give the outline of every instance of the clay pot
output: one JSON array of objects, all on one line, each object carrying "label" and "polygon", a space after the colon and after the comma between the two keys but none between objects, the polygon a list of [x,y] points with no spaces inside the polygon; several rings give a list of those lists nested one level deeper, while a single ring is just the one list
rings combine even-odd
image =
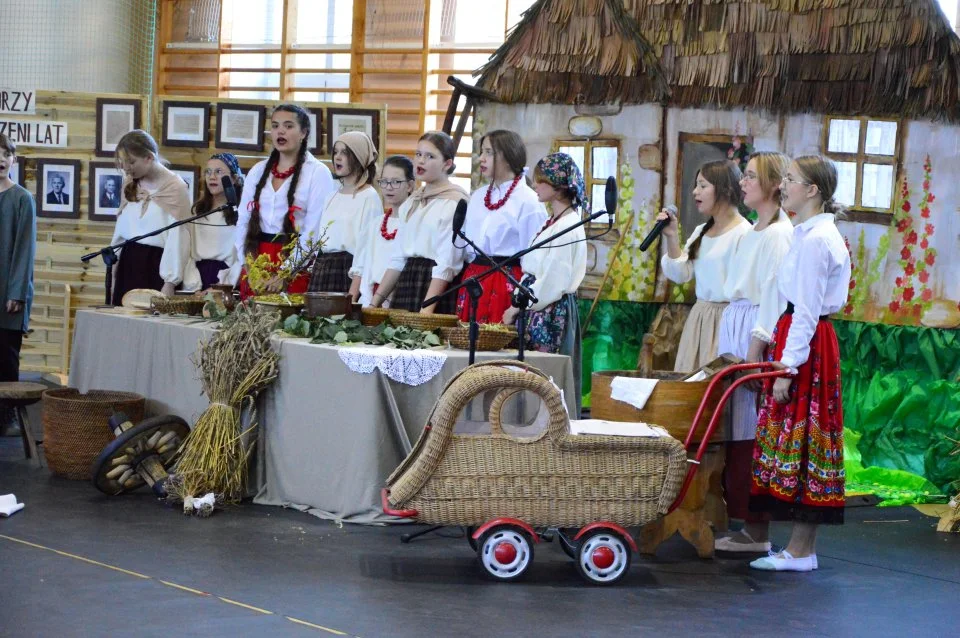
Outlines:
[{"label": "clay pot", "polygon": [[308,292],[304,294],[305,304],[305,313],[308,318],[325,317],[337,315],[352,316],[353,312],[353,305],[351,296],[347,293],[325,292]]}]

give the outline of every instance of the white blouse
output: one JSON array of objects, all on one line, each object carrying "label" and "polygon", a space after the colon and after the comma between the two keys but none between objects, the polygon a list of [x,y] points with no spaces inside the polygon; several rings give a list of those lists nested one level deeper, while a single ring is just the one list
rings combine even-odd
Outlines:
[{"label": "white blouse", "polygon": [[381,220],[383,209],[379,195],[373,187],[369,186],[353,194],[344,194],[338,190],[327,198],[321,215],[318,229],[321,234],[325,233],[323,253],[346,252],[353,255],[353,261],[348,273],[350,277],[362,275],[368,255],[370,242],[366,240],[370,225]]},{"label": "white blouse", "polygon": [[[154,201],[148,200],[140,202],[127,203],[118,216],[111,245],[154,231],[177,221],[173,216],[167,213]],[[162,248],[163,252],[160,264],[159,276],[167,283],[178,284],[183,280],[185,269],[190,253],[189,233],[182,225],[154,236],[141,239],[136,243]]]},{"label": "white blouse", "polygon": [[787,303],[779,298],[777,287],[777,274],[781,263],[793,241],[793,227],[789,216],[781,209],[776,219],[768,226],[760,231],[752,229],[741,236],[735,250],[731,255],[724,287],[724,296],[731,301],[745,299],[758,308],[756,321],[751,330],[751,336],[770,343],[775,326]]},{"label": "white blouse", "polygon": [[[514,191],[501,208],[489,211],[484,202],[487,189],[485,185],[473,192],[469,200],[466,219],[462,230],[467,237],[489,256],[509,256],[530,246],[533,238],[549,217],[543,204],[539,202],[536,193],[526,183],[522,177]],[[493,187],[491,195],[491,202],[499,202],[506,194],[512,183],[512,179]],[[467,261],[473,261],[477,255],[473,248],[468,245],[465,249]]]},{"label": "white blouse", "polygon": [[[538,301],[529,308],[536,311],[542,310],[561,299],[566,294],[576,292],[585,277],[587,258],[587,247],[583,226],[551,241],[544,246],[525,255],[520,261],[524,274],[532,274],[537,280],[529,287]],[[579,214],[567,213],[559,218],[555,223],[534,238],[530,243],[539,242],[555,235],[579,222]]]},{"label": "white blouse", "polygon": [[[394,239],[389,241],[382,236],[381,227],[383,220],[383,214],[378,218],[372,219],[366,230],[368,246],[366,253],[366,262],[364,266],[360,290],[361,294],[360,303],[367,306],[372,302],[373,288],[374,284],[379,284],[389,266],[394,244],[399,236],[399,231]],[[387,234],[399,230],[400,222],[397,213],[393,212],[387,220]]]},{"label": "white blouse", "polygon": [[677,259],[673,259],[666,253],[662,256],[661,266],[666,277],[672,281],[680,284],[688,282],[691,278],[696,277],[696,296],[698,300],[713,302],[727,302],[731,299],[725,295],[724,289],[730,256],[735,249],[738,241],[743,234],[750,231],[752,227],[748,220],[740,216],[739,221],[734,227],[717,237],[703,236],[696,259],[691,262],[688,257],[689,247],[697,237],[702,234],[705,224],[698,225],[686,243],[681,254]]},{"label": "white blouse", "polygon": [[795,227],[793,231],[793,243],[782,262],[778,276],[778,288],[783,303],[790,302],[794,303],[794,312],[786,343],[780,361],[794,371],[808,359],[810,347],[820,316],[830,315],[840,310],[847,302],[851,272],[850,256],[842,236],[836,226],[832,215],[822,213]]},{"label": "white blouse", "polygon": [[188,225],[191,248],[191,257],[185,266],[184,283],[183,288],[190,292],[202,289],[202,281],[195,262],[202,260],[218,260],[227,263],[227,268],[220,271],[218,275],[218,283],[235,285],[239,278],[242,265],[237,257],[234,241],[235,237],[235,227],[227,225],[222,212],[218,212]]},{"label": "white blouse", "polygon": [[437,263],[432,272],[432,278],[450,282],[459,274],[463,267],[464,259],[464,249],[452,241],[453,218],[458,202],[454,200],[434,198],[419,206],[413,213],[409,212],[415,199],[409,198],[400,207],[398,216],[400,220],[398,235],[392,243],[393,247],[388,267],[399,271],[403,269],[407,258],[420,257],[432,259]]},{"label": "white blouse", "polygon": [[[295,226],[301,234],[301,245],[305,247],[308,237],[318,230],[324,202],[336,189],[329,169],[308,152],[302,166],[293,205],[299,208],[294,211]],[[288,193],[292,177],[286,179],[277,191],[273,189],[271,176],[267,178],[259,198],[260,212],[260,230],[267,234],[283,234],[283,222],[288,212]],[[244,256],[247,232],[251,215],[250,208],[257,184],[264,172],[268,160],[263,160],[255,165],[246,177],[238,211],[238,221],[235,233],[235,246],[239,256]]]}]

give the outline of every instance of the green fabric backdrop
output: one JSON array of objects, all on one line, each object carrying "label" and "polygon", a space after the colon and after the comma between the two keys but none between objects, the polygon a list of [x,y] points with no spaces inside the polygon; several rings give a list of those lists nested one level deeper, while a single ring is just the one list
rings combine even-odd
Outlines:
[{"label": "green fabric backdrop", "polygon": [[[960,331],[865,323],[834,320],[842,355],[843,399],[846,434],[846,467],[849,491],[872,492],[889,499],[888,504],[942,499],[942,493],[955,491],[952,482],[960,480],[960,455],[950,455],[956,445],[947,438],[960,439]],[[660,308],[658,303],[600,301],[583,340],[583,390],[585,407],[590,405],[590,381],[593,370],[635,369],[642,338]],[[592,301],[580,300],[581,319],[585,321]]]}]

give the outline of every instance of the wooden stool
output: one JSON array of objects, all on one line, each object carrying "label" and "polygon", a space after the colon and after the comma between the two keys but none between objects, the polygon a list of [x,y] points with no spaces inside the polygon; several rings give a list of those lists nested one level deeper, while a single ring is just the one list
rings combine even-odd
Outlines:
[{"label": "wooden stool", "polygon": [[26,458],[36,458],[38,464],[42,465],[37,449],[37,445],[29,421],[26,410],[26,406],[31,405],[41,400],[43,392],[49,388],[45,385],[31,382],[0,382],[0,403],[10,406],[14,409],[20,429]]}]

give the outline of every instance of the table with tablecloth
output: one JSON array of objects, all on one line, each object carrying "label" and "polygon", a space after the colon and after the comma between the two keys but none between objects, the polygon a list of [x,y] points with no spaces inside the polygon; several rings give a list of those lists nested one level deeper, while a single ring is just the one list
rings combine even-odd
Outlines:
[{"label": "table with tablecloth", "polygon": [[[341,348],[276,335],[271,338],[281,355],[279,378],[257,401],[258,434],[249,482],[255,503],[297,508],[323,518],[362,523],[389,521],[379,507],[379,490],[418,437],[435,402],[450,379],[468,364],[468,352],[452,349],[430,350],[445,355],[438,373],[417,386],[391,380],[377,368],[368,374],[351,371],[341,357]],[[208,405],[191,358],[199,340],[211,337],[217,325],[197,319],[126,315],[83,309],[76,315],[69,383],[80,390],[105,389],[137,392],[147,398],[147,414],[177,414],[192,424]],[[533,352],[527,353],[526,362],[544,371],[562,390],[571,412],[575,403],[573,368],[570,357]],[[477,362],[515,357],[516,351],[477,353]]]}]

